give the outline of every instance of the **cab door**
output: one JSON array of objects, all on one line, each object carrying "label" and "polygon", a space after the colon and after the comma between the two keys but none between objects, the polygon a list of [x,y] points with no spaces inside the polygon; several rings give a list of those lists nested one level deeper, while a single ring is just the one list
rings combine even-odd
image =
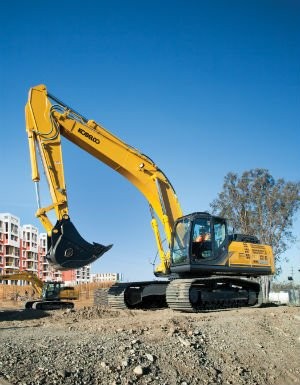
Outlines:
[{"label": "cab door", "polygon": [[190,251],[190,260],[192,264],[196,266],[205,265],[215,265],[220,263],[227,255],[227,247],[228,243],[227,228],[226,222],[224,218],[210,216],[206,218],[202,216],[193,218],[192,231],[192,235]]}]

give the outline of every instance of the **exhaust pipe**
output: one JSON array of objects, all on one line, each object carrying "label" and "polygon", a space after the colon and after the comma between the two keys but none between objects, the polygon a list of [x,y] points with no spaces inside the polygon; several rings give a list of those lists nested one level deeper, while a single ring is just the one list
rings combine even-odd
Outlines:
[{"label": "exhaust pipe", "polygon": [[56,225],[53,227],[51,236],[48,239],[48,251],[46,258],[53,267],[58,270],[63,271],[63,270],[76,269],[83,267],[95,261],[99,258],[113,246],[111,245],[106,246],[96,243],[90,243],[84,240],[71,222],[69,218],[64,218],[61,220],[57,221]]}]

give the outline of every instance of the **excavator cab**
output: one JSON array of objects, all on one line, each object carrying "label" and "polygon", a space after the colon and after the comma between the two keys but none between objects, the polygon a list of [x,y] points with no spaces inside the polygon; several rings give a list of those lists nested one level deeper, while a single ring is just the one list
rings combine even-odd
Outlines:
[{"label": "excavator cab", "polygon": [[52,266],[58,270],[62,270],[77,269],[93,262],[103,255],[107,251],[113,246],[111,245],[105,246],[96,242],[92,244],[84,240],[76,229],[69,217],[64,217],[56,223],[52,230],[51,236],[48,239],[48,251],[46,258]]},{"label": "excavator cab", "polygon": [[50,301],[71,300],[78,300],[79,296],[78,290],[77,290],[72,286],[66,286],[65,287],[64,282],[51,281],[49,282],[45,282],[43,286],[42,293],[42,299],[45,301]]},{"label": "excavator cab", "polygon": [[61,282],[47,282],[43,285],[42,294],[42,299],[45,300],[59,300],[61,287]]},{"label": "excavator cab", "polygon": [[171,249],[171,273],[177,273],[181,276],[190,275],[194,272],[198,275],[208,275],[213,266],[215,272],[216,265],[220,266],[223,259],[227,256],[228,236],[226,221],[224,218],[216,217],[204,212],[198,212],[179,218],[175,223],[173,241]]}]

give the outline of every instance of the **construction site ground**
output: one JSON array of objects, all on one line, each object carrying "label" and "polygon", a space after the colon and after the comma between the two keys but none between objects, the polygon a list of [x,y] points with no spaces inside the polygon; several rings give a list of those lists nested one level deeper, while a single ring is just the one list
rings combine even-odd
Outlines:
[{"label": "construction site ground", "polygon": [[95,307],[82,301],[76,305],[75,310],[46,312],[34,310],[23,310],[21,303],[2,303],[0,314],[0,335],[1,345],[0,368],[0,384],[36,385],[69,384],[75,385],[92,384],[124,385],[141,384],[171,385],[214,384],[285,385],[300,384],[300,307],[282,306],[271,306],[259,308],[245,308],[215,311],[193,314],[180,313],[167,309],[147,311],[137,310],[114,310],[103,307]]}]

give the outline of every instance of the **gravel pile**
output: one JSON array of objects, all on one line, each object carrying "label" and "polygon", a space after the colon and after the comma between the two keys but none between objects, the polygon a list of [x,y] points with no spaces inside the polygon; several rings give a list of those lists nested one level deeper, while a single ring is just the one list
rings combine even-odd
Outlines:
[{"label": "gravel pile", "polygon": [[252,385],[281,384],[280,380],[285,379],[285,384],[300,384],[299,356],[300,338],[300,308],[252,309],[243,309],[194,315],[178,314],[168,309],[149,312],[135,311],[117,311],[99,307],[94,307],[71,311],[48,312],[43,318],[22,320],[22,312],[16,313],[12,320],[0,322],[1,334],[0,378],[7,380],[10,384],[27,385],[69,384],[76,385],[91,384],[131,385],[135,384],[172,385],[247,384]]}]

